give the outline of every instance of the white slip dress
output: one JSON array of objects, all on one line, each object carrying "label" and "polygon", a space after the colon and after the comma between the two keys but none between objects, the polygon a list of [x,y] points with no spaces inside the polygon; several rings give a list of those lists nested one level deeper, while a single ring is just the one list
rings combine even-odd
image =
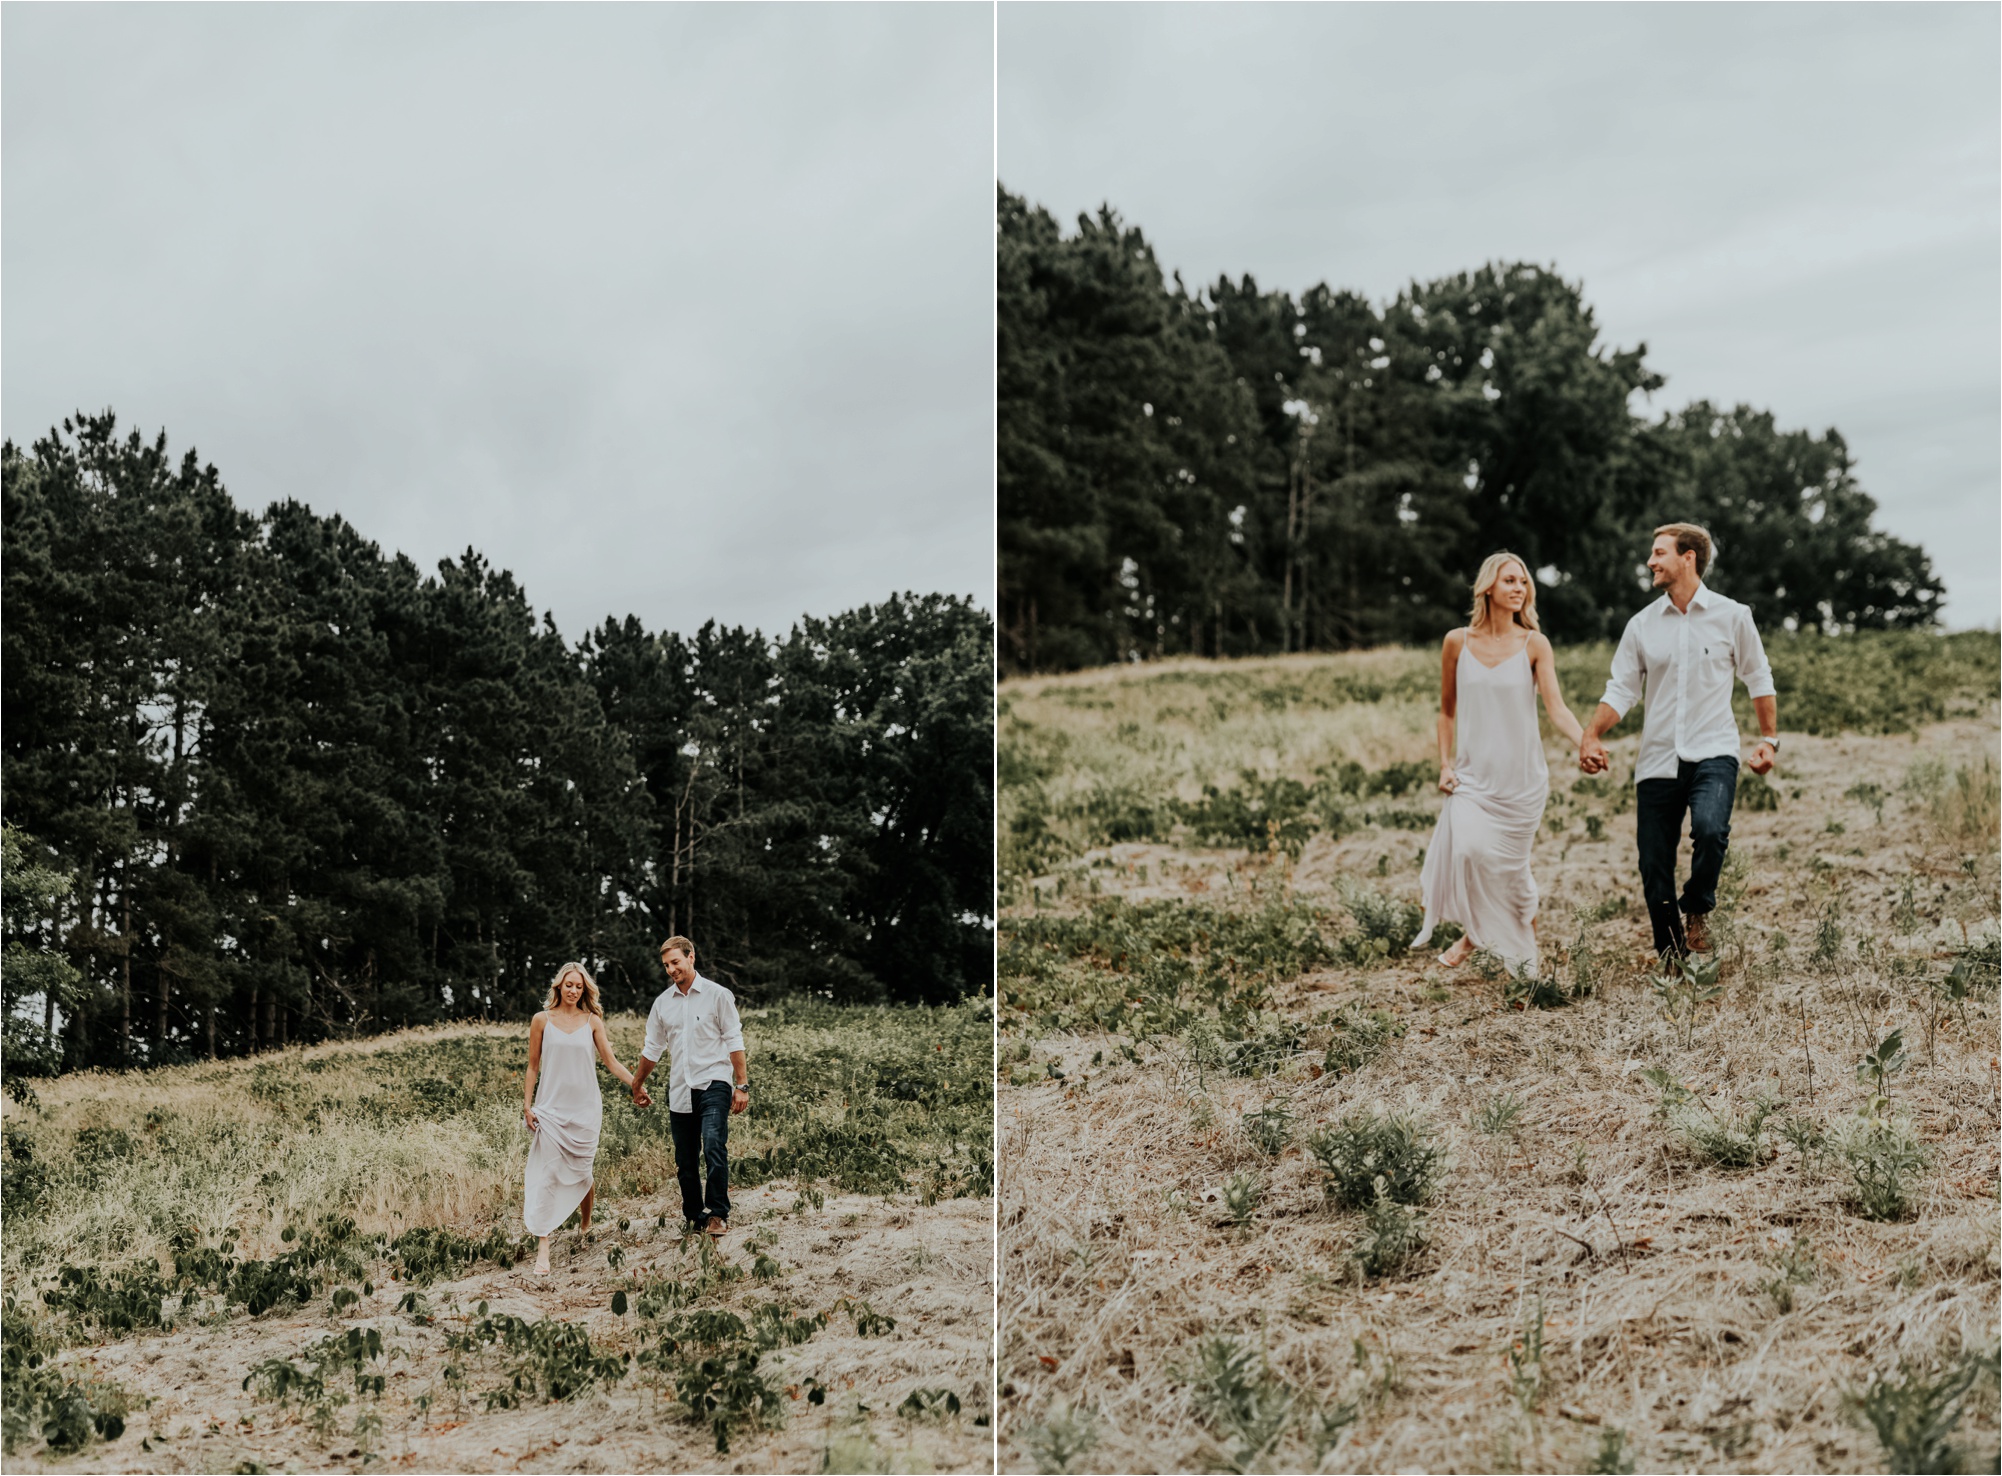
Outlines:
[{"label": "white slip dress", "polygon": [[1525,641],[1522,649],[1490,670],[1463,645],[1456,672],[1457,788],[1445,800],[1420,876],[1425,925],[1411,947],[1424,946],[1440,921],[1458,922],[1476,947],[1498,955],[1512,970],[1536,972],[1541,964],[1533,924],[1540,897],[1530,869],[1531,848],[1548,798],[1549,778],[1537,717],[1534,676]]},{"label": "white slip dress", "polygon": [[597,1053],[592,1025],[589,1021],[567,1034],[551,1022],[545,1021],[535,1107],[538,1123],[527,1160],[525,1179],[524,1224],[529,1233],[539,1237],[553,1234],[579,1205],[591,1188],[603,1110],[597,1074]]}]

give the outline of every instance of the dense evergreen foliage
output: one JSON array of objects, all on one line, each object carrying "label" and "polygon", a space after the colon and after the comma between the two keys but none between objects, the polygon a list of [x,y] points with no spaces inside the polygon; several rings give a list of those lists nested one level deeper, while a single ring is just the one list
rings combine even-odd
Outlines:
[{"label": "dense evergreen foliage", "polygon": [[8,862],[40,867],[7,897],[8,944],[73,965],[43,997],[42,1032],[17,1027],[16,954],[8,955],[9,1058],[23,1066],[55,1056],[68,1067],[250,1051],[277,1043],[452,1017],[504,1017],[537,1008],[556,965],[580,957],[598,973],[608,1007],[641,1007],[663,984],[654,948],[673,931],[696,938],[703,970],[755,998],[797,990],[845,1001],[949,1002],[984,989],[991,953],[992,622],[965,600],[922,594],[799,624],[782,641],[707,624],[691,638],[612,621],[572,647],[511,577],[469,550],[428,577],[342,521],[285,501],[256,517],[235,507],[213,468],[116,429],[110,414],[67,422],[27,451],[4,447],[4,613],[0,618]]},{"label": "dense evergreen foliage", "polygon": [[1859,487],[1840,434],[1779,431],[1768,413],[1699,403],[1652,420],[1640,412],[1665,381],[1645,365],[1645,348],[1607,348],[1579,286],[1537,265],[1501,264],[1409,288],[1384,307],[1322,285],[1295,296],[1224,278],[1200,293],[1166,280],[1144,236],[1106,209],[1065,238],[1050,214],[1002,190],[998,209],[1000,656],[1006,670],[1053,669],[1173,653],[1240,654],[1434,640],[1464,617],[1469,581],[1487,552],[1513,548],[1537,571],[1545,626],[1560,642],[1609,638],[1647,595],[1643,565],[1652,528],[1666,521],[1701,521],[1717,537],[1716,587],[1749,603],[1765,625],[1843,630],[1932,624],[1943,592],[1923,551],[1871,529],[1875,503]]}]

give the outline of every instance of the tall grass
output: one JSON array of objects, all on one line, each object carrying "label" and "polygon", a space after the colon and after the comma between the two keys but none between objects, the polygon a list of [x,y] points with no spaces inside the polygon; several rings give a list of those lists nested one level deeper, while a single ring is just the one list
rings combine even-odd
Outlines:
[{"label": "tall grass", "polygon": [[[412,1031],[366,1043],[326,1045],[247,1060],[110,1075],[90,1072],[42,1084],[39,1110],[7,1104],[4,1274],[9,1292],[60,1265],[166,1258],[176,1235],[215,1239],[232,1230],[245,1257],[281,1254],[285,1229],[334,1212],[351,1217],[363,1232],[395,1235],[420,1226],[517,1225],[528,1138],[520,1111],[526,1028],[496,1026]],[[747,1186],[774,1177],[817,1179],[855,1192],[990,1193],[991,1027],[985,1006],[851,1010],[801,1002],[748,1013],[746,1028],[759,1088],[753,1112],[732,1122],[733,1182]],[[674,1178],[664,1088],[644,1113],[607,1074],[597,1177],[602,1201],[662,1194]],[[620,1060],[635,1061],[644,1035],[641,1018],[621,1015],[607,1022]]]},{"label": "tall grass", "polygon": [[[1329,824],[1328,807],[1345,797],[1349,810],[1369,797],[1330,780],[1350,767],[1375,775],[1436,764],[1437,651],[1388,650],[1228,662],[1184,662],[1007,681],[1000,689],[998,740],[1000,868],[1005,891],[1095,848],[1122,842],[1155,840],[1262,847],[1270,818],[1295,843],[1302,823]],[[1982,710],[2002,678],[1994,634],[1863,633],[1841,638],[1768,632],[1765,639],[1787,732],[1899,733],[1939,719]],[[1613,647],[1599,644],[1559,648],[1559,681],[1574,710],[1588,713],[1605,685]],[[1734,699],[1742,732],[1756,731],[1742,686]],[[1638,733],[1645,709],[1636,707],[1619,731]],[[1302,787],[1290,810],[1278,780]]]}]

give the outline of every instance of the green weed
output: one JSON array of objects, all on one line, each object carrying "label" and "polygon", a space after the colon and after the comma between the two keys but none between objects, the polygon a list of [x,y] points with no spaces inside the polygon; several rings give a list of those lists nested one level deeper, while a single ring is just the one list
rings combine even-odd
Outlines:
[{"label": "green weed", "polygon": [[1338,962],[1357,967],[1370,967],[1384,960],[1403,955],[1423,924],[1423,909],[1410,901],[1386,897],[1376,891],[1352,883],[1343,885],[1339,895],[1355,926],[1339,939],[1335,949]]},{"label": "green weed", "polygon": [[896,1413],[907,1420],[941,1420],[961,1414],[962,1404],[956,1392],[942,1388],[914,1388],[897,1407]]},{"label": "green weed", "polygon": [[1978,1380],[1995,1378],[1997,1358],[1964,1355],[1955,1362],[1933,1369],[1901,1362],[1896,1379],[1880,1372],[1864,1390],[1850,1394],[1845,1404],[1875,1431],[1892,1471],[1919,1473],[1950,1473],[1964,1470],[1963,1454],[1950,1440],[1961,1417],[1963,1402]]},{"label": "green weed", "polygon": [[136,1402],[119,1386],[111,1381],[67,1378],[52,1362],[58,1345],[39,1331],[26,1312],[9,1295],[0,1311],[0,1452],[12,1454],[32,1437],[39,1436],[52,1455],[72,1456],[94,1439],[115,1440],[124,1432],[126,1418]]},{"label": "green weed", "polygon": [[1581,1468],[1592,1476],[1632,1476],[1635,1470],[1635,1460],[1625,1431],[1617,1428],[1608,1428],[1600,1432],[1597,1448],[1592,1459]]},{"label": "green weed", "polygon": [[1272,1452],[1291,1422],[1298,1398],[1295,1390],[1271,1370],[1261,1352],[1241,1346],[1229,1336],[1217,1335],[1205,1339],[1198,1345],[1196,1365],[1185,1374],[1192,1386],[1196,1413],[1232,1445],[1225,1458],[1226,1469],[1239,1473],[1267,1469]]},{"label": "green weed", "polygon": [[1533,1313],[1525,1312],[1521,1333],[1512,1341],[1507,1353],[1510,1370],[1510,1396],[1525,1416],[1534,1415],[1541,1403],[1547,1384],[1547,1375],[1544,1365],[1545,1308],[1540,1296],[1535,1300]]},{"label": "green weed", "polygon": [[1041,1421],[1024,1429],[1022,1439],[1036,1460],[1036,1470],[1067,1474],[1074,1463],[1097,1444],[1097,1413],[1094,1407],[1053,1403]]},{"label": "green weed", "polygon": [[1434,1144],[1429,1128],[1410,1116],[1378,1113],[1361,1107],[1313,1135],[1309,1145],[1326,1176],[1324,1188],[1328,1200],[1341,1209],[1366,1210],[1382,1199],[1411,1206],[1430,1200],[1443,1165],[1443,1151]]},{"label": "green weed", "polygon": [[1659,1068],[1647,1068],[1640,1075],[1660,1092],[1657,1114],[1698,1153],[1720,1167],[1736,1169],[1755,1167],[1767,1160],[1773,1151],[1765,1136],[1765,1125],[1783,1105],[1763,1096],[1742,1112],[1731,1104],[1721,1113]]},{"label": "green weed", "polygon": [[1691,955],[1673,961],[1665,960],[1651,982],[1659,1010],[1672,1029],[1678,1030],[1685,1050],[1691,1045],[1699,1011],[1703,1005],[1713,1003],[1724,993],[1718,978],[1721,962],[1717,957],[1704,958]]},{"label": "green weed", "polygon": [[1362,1279],[1376,1279],[1400,1273],[1427,1245],[1423,1212],[1381,1194],[1366,1210],[1364,1227],[1348,1253],[1350,1262]]},{"label": "green weed", "polygon": [[1819,1273],[1818,1259],[1808,1238],[1798,1235],[1789,1246],[1776,1252],[1768,1262],[1775,1274],[1759,1284],[1760,1289],[1769,1295],[1780,1313],[1784,1314],[1793,1311],[1796,1288],[1814,1281]]},{"label": "green weed", "polygon": [[1904,1123],[1882,1115],[1856,1120],[1836,1142],[1836,1148],[1850,1175],[1854,1191],[1850,1201],[1860,1214],[1871,1220],[1893,1221],[1905,1218],[1910,1209],[1910,1182],[1924,1169],[1928,1155]]},{"label": "green weed", "polygon": [[1379,1057],[1391,1042],[1405,1035],[1407,1027],[1388,1012],[1373,1009],[1366,1012],[1358,1006],[1348,1004],[1335,1014],[1329,1024],[1330,1038],[1323,1060],[1323,1068],[1330,1075],[1339,1077],[1359,1071]]},{"label": "green weed", "polygon": [[1222,1195],[1225,1212],[1236,1226],[1243,1227],[1249,1224],[1262,1193],[1262,1187],[1254,1175],[1240,1171],[1223,1187]]},{"label": "green weed", "polygon": [[1247,1136],[1257,1149],[1267,1157],[1277,1157],[1292,1141],[1295,1117],[1282,1103],[1269,1103],[1264,1107],[1254,1112],[1243,1113],[1240,1120]]},{"label": "green weed", "polygon": [[1902,1030],[1895,1030],[1861,1059],[1856,1068],[1856,1077],[1859,1082],[1871,1084],[1875,1098],[1886,1098],[1890,1078],[1903,1072],[1909,1062],[1903,1046]]},{"label": "green weed", "polygon": [[1517,1130],[1524,1104],[1521,1099],[1511,1092],[1492,1097],[1474,1114],[1473,1123],[1475,1130],[1489,1136],[1511,1135]]}]

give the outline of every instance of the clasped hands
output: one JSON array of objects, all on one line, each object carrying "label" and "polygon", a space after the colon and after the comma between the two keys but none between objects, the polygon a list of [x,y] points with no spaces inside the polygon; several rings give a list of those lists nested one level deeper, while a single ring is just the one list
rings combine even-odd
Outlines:
[{"label": "clasped hands", "polygon": [[[1586,734],[1581,740],[1579,748],[1579,767],[1584,774],[1591,775],[1605,772],[1609,766],[1609,757],[1603,741]],[[1747,766],[1753,774],[1764,775],[1774,768],[1776,753],[1769,741],[1762,739],[1755,746]]]},{"label": "clasped hands", "polygon": [[[632,1084],[632,1100],[635,1107],[644,1108],[652,1106],[652,1100],[642,1084],[636,1081]],[[738,1089],[733,1091],[731,1111],[735,1114],[742,1114],[748,1108],[748,1093]]]}]

